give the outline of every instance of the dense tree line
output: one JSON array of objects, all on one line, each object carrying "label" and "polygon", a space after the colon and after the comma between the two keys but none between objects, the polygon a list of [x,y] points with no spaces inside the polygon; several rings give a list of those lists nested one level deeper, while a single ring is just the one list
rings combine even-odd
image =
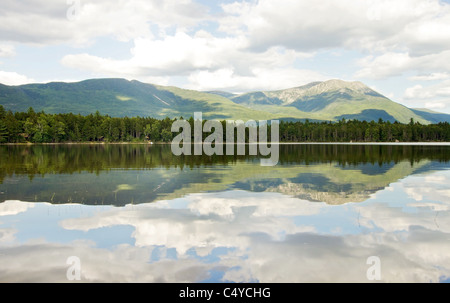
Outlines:
[{"label": "dense tree line", "polygon": [[372,121],[371,122],[354,120],[347,120],[344,119],[336,123],[328,122],[282,122],[280,126],[280,141],[285,142],[381,142],[446,142],[450,141],[450,125],[448,122],[436,124],[424,125],[413,120],[408,124],[404,124],[397,122],[384,121],[380,119],[378,122]]},{"label": "dense tree line", "polygon": [[[87,142],[141,142],[145,141],[160,142],[170,142],[176,134],[171,132],[172,125],[175,120],[168,118],[161,120],[148,117],[129,117],[119,118],[102,115],[98,112],[87,116],[72,114],[49,114],[42,112],[37,113],[31,108],[26,112],[18,112],[6,111],[0,104],[0,143],[23,143],[27,142],[36,143]],[[328,122],[290,122],[280,121],[280,142],[286,142],[424,142],[430,141],[445,142],[450,142],[450,126],[447,122],[438,124],[424,125],[412,120],[409,124],[393,123],[381,120],[371,122],[352,120],[342,120],[336,123]],[[189,122],[194,130],[194,121],[190,117]],[[225,121],[221,122],[225,130]],[[209,133],[203,133],[204,139]],[[268,132],[270,139],[270,126]]]},{"label": "dense tree line", "polygon": [[137,142],[147,140],[158,142],[169,142],[172,138],[171,128],[173,120],[167,118],[163,120],[159,120],[152,118],[132,117],[118,118],[100,115],[99,112],[86,116],[71,114],[48,114],[43,112],[37,113],[31,108],[26,112],[16,112],[6,111],[0,105],[0,143],[20,143],[24,142],[41,143],[84,142]]}]

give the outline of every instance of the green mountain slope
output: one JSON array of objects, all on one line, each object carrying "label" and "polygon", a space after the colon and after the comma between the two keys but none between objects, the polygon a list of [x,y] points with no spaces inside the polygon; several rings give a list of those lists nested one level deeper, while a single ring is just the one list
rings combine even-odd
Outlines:
[{"label": "green mountain slope", "polygon": [[255,109],[269,111],[274,113],[285,114],[290,112],[292,117],[306,117],[318,120],[338,120],[342,118],[364,120],[377,120],[381,117],[383,120],[398,121],[404,123],[408,123],[412,117],[416,121],[423,123],[433,123],[441,121],[447,121],[450,115],[424,112],[416,110],[412,110],[389,99],[366,86],[360,82],[347,82],[340,80],[331,80],[323,82],[314,82],[304,86],[284,90],[268,92],[255,92],[239,95],[231,98],[235,103]]},{"label": "green mountain slope", "polygon": [[212,94],[180,89],[173,87],[165,87],[142,83],[137,81],[129,81],[121,79],[97,79],[73,83],[61,83],[35,84],[12,87],[0,85],[0,104],[10,111],[27,111],[29,107],[33,107],[36,111],[44,111],[48,113],[79,113],[85,115],[99,111],[103,114],[117,117],[132,116],[148,116],[158,118],[163,118],[167,117],[174,118],[182,116],[187,117],[193,116],[194,112],[203,112],[205,118],[216,119],[254,117],[258,119],[271,119],[271,114],[250,109],[236,104],[227,98]]},{"label": "green mountain slope", "polygon": [[412,109],[412,111],[426,119],[432,123],[447,122],[449,122],[450,124],[450,115],[446,114],[440,113],[433,111],[425,109]]},{"label": "green mountain slope", "polygon": [[7,110],[18,111],[27,111],[30,106],[37,111],[44,111],[48,113],[79,113],[85,115],[98,111],[102,114],[116,117],[133,116],[148,116],[156,118],[192,117],[195,112],[202,112],[205,119],[220,119],[265,120],[276,119],[289,120],[336,121],[342,118],[375,121],[379,119],[408,123],[411,119],[426,124],[450,120],[450,115],[423,110],[413,110],[392,101],[359,82],[347,82],[340,80],[332,80],[324,82],[315,82],[301,87],[269,92],[256,92],[237,95],[225,92],[202,92],[174,87],[167,87],[120,79],[95,79],[74,83],[62,83],[34,84],[18,86],[10,86],[0,85],[0,102]]}]

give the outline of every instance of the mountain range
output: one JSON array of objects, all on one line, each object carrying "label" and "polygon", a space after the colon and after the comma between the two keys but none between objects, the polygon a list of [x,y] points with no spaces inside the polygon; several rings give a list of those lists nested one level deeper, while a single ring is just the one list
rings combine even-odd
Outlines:
[{"label": "mountain range", "polygon": [[0,84],[0,103],[5,109],[15,111],[27,111],[31,106],[36,111],[44,111],[48,113],[72,113],[86,115],[97,112],[115,117],[147,116],[157,118],[166,118],[191,117],[196,112],[203,112],[203,119],[264,120],[278,119],[285,120],[335,121],[345,118],[370,121],[382,119],[386,121],[408,123],[411,119],[424,124],[443,122],[450,122],[450,115],[423,109],[412,109],[391,100],[360,82],[348,82],[341,80],[332,80],[321,82],[315,82],[299,87],[276,91],[262,91],[240,94],[217,91],[205,92],[150,84],[122,79],[92,79],[74,83],[55,82],[44,84],[32,84],[17,86],[8,86]]}]

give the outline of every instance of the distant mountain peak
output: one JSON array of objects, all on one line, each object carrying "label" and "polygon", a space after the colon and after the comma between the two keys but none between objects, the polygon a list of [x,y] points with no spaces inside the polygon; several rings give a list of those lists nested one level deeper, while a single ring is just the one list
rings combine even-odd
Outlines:
[{"label": "distant mountain peak", "polygon": [[283,105],[288,105],[305,98],[309,98],[312,96],[318,96],[332,93],[346,95],[344,94],[361,95],[359,96],[368,95],[382,97],[384,97],[361,82],[357,81],[352,82],[336,79],[319,82],[314,82],[301,86],[283,90],[264,92],[267,97],[272,99],[276,98],[280,100]]},{"label": "distant mountain peak", "polygon": [[318,86],[323,87],[330,90],[334,90],[341,89],[345,88],[353,90],[365,90],[369,88],[366,85],[361,82],[357,81],[350,82],[338,79],[332,79],[321,83],[316,86]]},{"label": "distant mountain peak", "polygon": [[327,80],[329,81],[318,82],[314,82],[298,88],[305,91],[305,95],[316,95],[331,92],[346,92],[350,91],[358,93],[364,93],[375,92],[363,83],[358,81],[351,82],[337,79]]},{"label": "distant mountain peak", "polygon": [[0,103],[6,110],[19,111],[26,111],[32,106],[36,112],[88,114],[98,111],[114,117],[135,116],[149,116],[157,118],[166,118],[189,117],[198,111],[205,113],[204,117],[210,119],[246,119],[261,120],[276,119],[322,121],[337,121],[343,118],[371,121],[381,119],[409,123],[411,118],[420,123],[434,123],[450,121],[450,115],[431,111],[410,109],[383,96],[359,81],[352,82],[336,79],[320,82],[314,82],[301,86],[284,90],[272,91],[260,91],[244,94],[234,94],[220,91],[202,92],[174,87],[159,86],[134,80],[109,78],[105,79],[91,79],[73,83],[55,82],[44,84],[33,84],[18,86],[0,85]]}]

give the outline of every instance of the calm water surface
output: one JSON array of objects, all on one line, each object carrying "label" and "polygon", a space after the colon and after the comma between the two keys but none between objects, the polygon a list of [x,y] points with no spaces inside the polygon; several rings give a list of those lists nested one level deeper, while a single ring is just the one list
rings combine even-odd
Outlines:
[{"label": "calm water surface", "polygon": [[[175,157],[168,146],[124,145],[83,145],[37,146],[0,146],[0,282],[70,282],[67,275],[73,268],[68,260],[74,255],[80,262],[81,282],[372,282],[372,278],[385,282],[448,282],[450,275],[450,146],[332,145],[280,145],[280,163],[274,167],[261,167],[258,157]],[[381,262],[368,263],[374,257]]]}]

